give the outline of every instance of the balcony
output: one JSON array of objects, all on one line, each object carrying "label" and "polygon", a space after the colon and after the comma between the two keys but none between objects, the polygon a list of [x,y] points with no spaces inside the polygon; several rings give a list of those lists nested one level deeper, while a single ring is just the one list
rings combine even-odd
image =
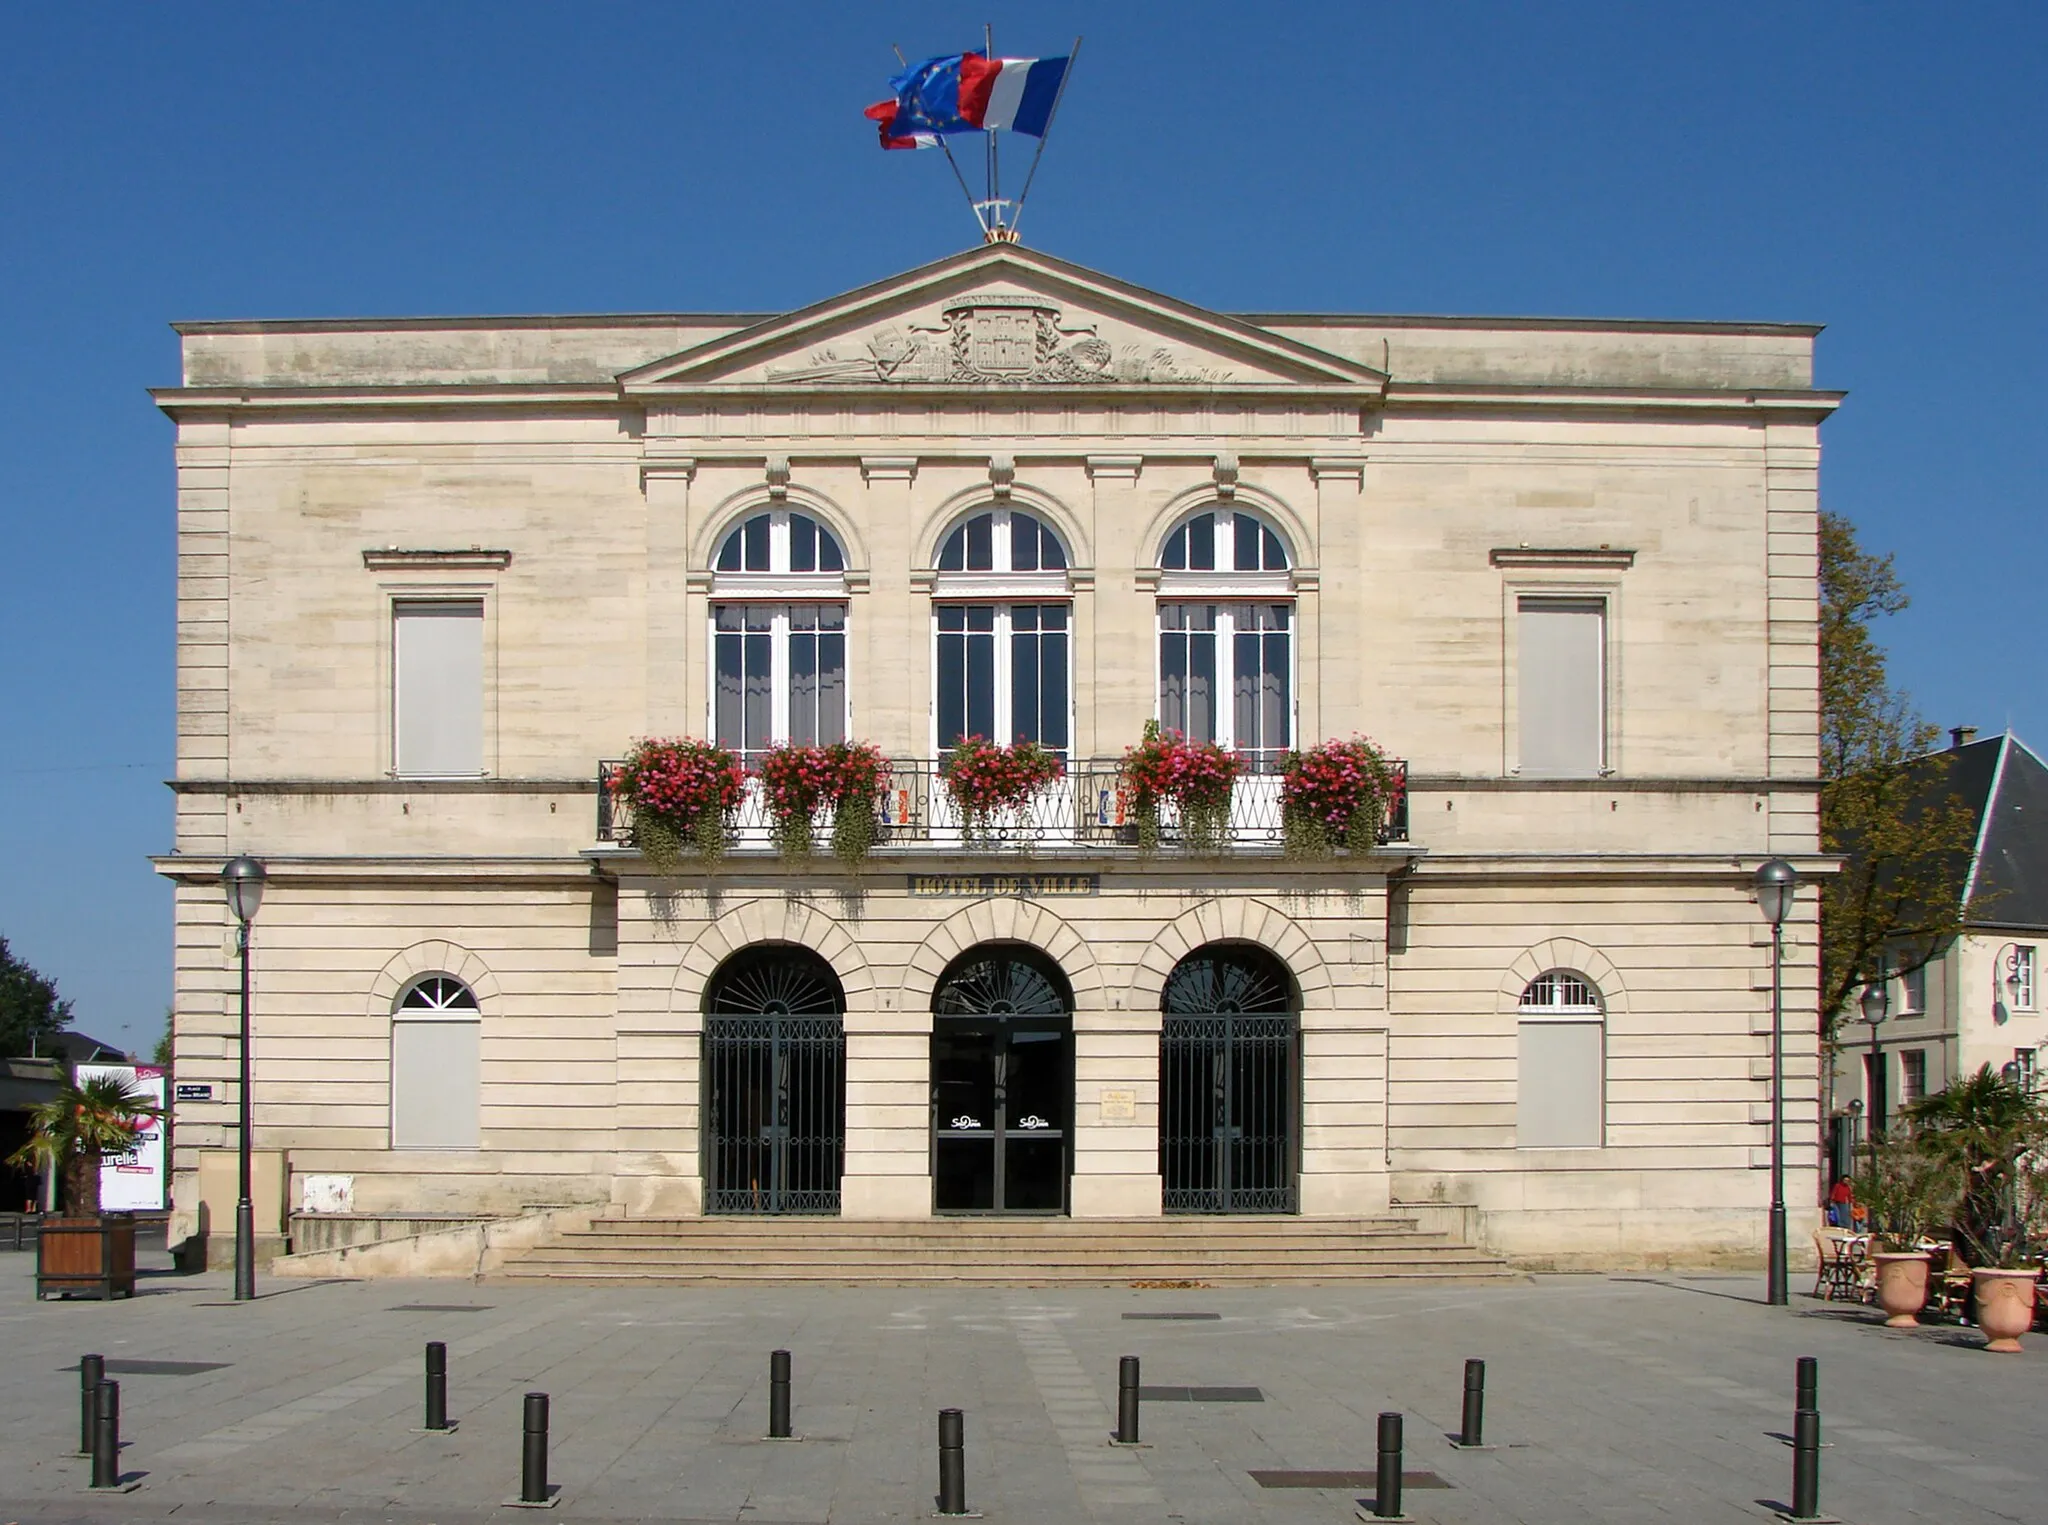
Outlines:
[{"label": "balcony", "polygon": [[[876,850],[960,854],[1138,850],[1138,829],[1119,803],[1114,759],[1071,761],[1065,775],[1015,810],[1000,812],[970,833],[941,777],[938,763],[928,760],[891,760],[888,787],[880,802]],[[1237,779],[1224,840],[1228,850],[1278,854],[1284,846],[1279,775],[1266,771]],[[745,797],[728,833],[729,849],[740,852],[774,852],[772,822],[757,780],[749,777]],[[619,762],[606,760],[598,766],[597,841],[629,847],[634,842],[628,813],[615,811],[610,781]],[[1408,841],[1407,765],[1394,762],[1400,786],[1378,841],[1383,845]],[[1180,853],[1188,850],[1173,806],[1161,806],[1160,851]],[[830,830],[829,814],[819,825],[821,847]]]}]

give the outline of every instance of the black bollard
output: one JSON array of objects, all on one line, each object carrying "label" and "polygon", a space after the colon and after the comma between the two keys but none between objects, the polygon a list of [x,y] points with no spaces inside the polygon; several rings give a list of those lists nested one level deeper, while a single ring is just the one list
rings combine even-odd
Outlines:
[{"label": "black bollard", "polygon": [[1817,1390],[1818,1386],[1818,1359],[1808,1355],[1796,1359],[1796,1384],[1795,1413],[1799,1410],[1818,1410]]},{"label": "black bollard", "polygon": [[1400,1412],[1381,1412],[1378,1418],[1378,1449],[1374,1514],[1378,1518],[1400,1518],[1402,1514],[1402,1446],[1403,1418]]},{"label": "black bollard", "polygon": [[544,1392],[527,1392],[524,1401],[523,1439],[520,1503],[543,1504],[548,1501],[547,1460],[549,1416],[549,1397]]},{"label": "black bollard", "polygon": [[103,1379],[95,1388],[95,1422],[92,1461],[92,1488],[116,1489],[120,1485],[119,1440],[119,1383]]},{"label": "black bollard", "polygon": [[100,1354],[85,1354],[80,1359],[80,1432],[78,1455],[89,1456],[94,1452],[94,1442],[96,1389],[104,1377],[104,1360]]},{"label": "black bollard", "polygon": [[1118,1385],[1118,1419],[1115,1439],[1118,1444],[1134,1446],[1140,1444],[1140,1359],[1134,1355],[1120,1358]]},{"label": "black bollard", "polygon": [[1480,1359],[1468,1359],[1465,1363],[1460,1445],[1467,1448],[1477,1448],[1483,1445],[1485,1362]]},{"label": "black bollard", "polygon": [[791,1356],[788,1350],[775,1350],[771,1354],[768,1439],[791,1439]]},{"label": "black bollard", "polygon": [[964,1438],[964,1418],[960,1409],[942,1409],[939,1414],[939,1490],[937,1511],[940,1515],[963,1516],[968,1513],[965,1494]]},{"label": "black bollard", "polygon": [[425,1348],[425,1412],[423,1429],[430,1431],[443,1431],[448,1429],[446,1398],[446,1375],[447,1369],[446,1346],[441,1342],[429,1342]]},{"label": "black bollard", "polygon": [[1813,1520],[1819,1517],[1820,1416],[1814,1409],[1802,1408],[1795,1413],[1794,1436],[1794,1470],[1791,1518],[1795,1520]]}]

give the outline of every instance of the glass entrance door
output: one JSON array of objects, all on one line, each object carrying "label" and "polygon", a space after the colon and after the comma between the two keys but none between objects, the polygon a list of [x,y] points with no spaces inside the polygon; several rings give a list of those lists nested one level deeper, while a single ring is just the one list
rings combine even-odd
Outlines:
[{"label": "glass entrance door", "polygon": [[1072,1086],[1072,1031],[1069,1019],[986,1015],[935,1018],[932,1045],[934,1208],[940,1212],[1004,1212],[1061,1213],[1066,1211]]}]

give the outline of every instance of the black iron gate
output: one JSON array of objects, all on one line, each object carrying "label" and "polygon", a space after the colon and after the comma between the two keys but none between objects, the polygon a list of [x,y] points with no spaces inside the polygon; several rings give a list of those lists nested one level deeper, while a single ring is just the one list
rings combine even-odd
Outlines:
[{"label": "black iron gate", "polygon": [[705,1105],[704,1142],[708,1212],[741,1214],[836,1214],[839,1210],[844,1147],[844,1029],[837,983],[823,963],[799,950],[781,950],[772,956],[743,955],[714,982],[704,1029],[702,1093]]},{"label": "black iron gate", "polygon": [[1300,1097],[1299,1026],[1285,969],[1259,949],[1231,949],[1199,952],[1182,961],[1166,985],[1161,1044],[1160,1164],[1165,1210],[1171,1213],[1288,1213],[1297,1212]]}]

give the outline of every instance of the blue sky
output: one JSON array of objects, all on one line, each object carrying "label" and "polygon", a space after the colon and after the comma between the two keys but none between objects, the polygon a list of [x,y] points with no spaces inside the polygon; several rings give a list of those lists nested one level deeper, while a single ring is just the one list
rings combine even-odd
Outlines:
[{"label": "blue sky", "polygon": [[927,5],[353,4],[9,7],[0,12],[0,527],[6,554],[0,614],[0,933],[75,1000],[82,1029],[145,1048],[159,1033],[170,990],[169,894],[144,859],[170,845],[172,733],[172,433],[143,390],[177,379],[172,319],[568,311],[771,310],[794,307],[965,247],[973,230],[941,158],[879,151],[859,110],[881,96],[897,42],[913,56],[974,46],[987,19],[1007,54],[1085,48],[1024,227],[1031,245],[1213,308],[1825,321],[1818,381],[1853,394],[1825,431],[1824,500],[1897,558],[1915,603],[1886,630],[1897,674],[1931,718],[2048,739],[2040,650],[2048,287],[2048,7],[1308,4]]}]

